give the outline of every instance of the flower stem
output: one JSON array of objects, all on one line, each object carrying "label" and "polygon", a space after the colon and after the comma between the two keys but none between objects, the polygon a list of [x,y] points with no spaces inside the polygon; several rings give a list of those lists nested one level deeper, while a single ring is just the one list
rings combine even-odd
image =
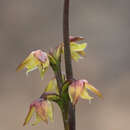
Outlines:
[{"label": "flower stem", "polygon": [[69,0],[64,0],[64,5],[63,20],[63,33],[64,45],[65,59],[66,74],[68,80],[71,80],[73,77],[72,67],[71,60],[70,48],[69,33]]},{"label": "flower stem", "polygon": [[[63,32],[64,48],[65,62],[66,76],[68,81],[73,79],[73,74],[72,67],[71,58],[70,47],[69,32],[69,5],[70,1],[68,0],[64,0],[64,5],[63,20]],[[75,125],[75,108],[69,100],[68,111],[68,117],[69,123],[68,121],[69,126],[69,130],[76,130]]]},{"label": "flower stem", "polygon": [[68,117],[68,108],[66,106],[63,112],[62,110],[62,114],[64,126],[64,130],[69,130],[69,126]]}]

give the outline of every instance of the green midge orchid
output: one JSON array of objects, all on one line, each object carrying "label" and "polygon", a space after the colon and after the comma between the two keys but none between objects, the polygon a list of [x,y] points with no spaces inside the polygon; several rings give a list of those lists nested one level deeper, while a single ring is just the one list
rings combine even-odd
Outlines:
[{"label": "green midge orchid", "polygon": [[[68,110],[66,110],[69,101],[71,101],[73,105],[77,105],[76,104],[79,98],[86,99],[90,101],[95,97],[90,96],[88,92],[88,90],[100,97],[102,97],[102,95],[99,90],[90,84],[89,84],[87,80],[77,80],[73,79],[69,81],[66,79],[65,75],[62,74],[62,71],[60,74],[61,57],[63,53],[64,55],[64,43],[61,43],[52,53],[52,51],[48,53],[41,51],[43,50],[38,50],[32,51],[26,59],[18,66],[17,71],[21,70],[25,68],[27,69],[27,73],[32,71],[38,68],[42,78],[43,78],[44,74],[48,68],[50,66],[54,72],[55,76],[50,80],[48,84],[45,88],[44,91],[40,97],[31,103],[27,116],[23,125],[25,125],[29,123],[31,119],[35,112],[36,120],[31,124],[34,125],[38,124],[41,121],[45,121],[43,122],[48,123],[48,119],[53,120],[53,107],[52,102],[55,102],[60,108],[62,112],[63,118],[67,114]],[[87,43],[77,43],[77,42],[85,39],[82,37],[76,37],[70,36],[70,46],[71,56],[74,61],[77,61],[83,58],[81,57],[85,55],[85,48],[87,47]],[[59,87],[58,82],[57,76],[61,76],[60,81],[62,84],[61,88]],[[64,119],[62,120],[66,120],[68,119]]]}]

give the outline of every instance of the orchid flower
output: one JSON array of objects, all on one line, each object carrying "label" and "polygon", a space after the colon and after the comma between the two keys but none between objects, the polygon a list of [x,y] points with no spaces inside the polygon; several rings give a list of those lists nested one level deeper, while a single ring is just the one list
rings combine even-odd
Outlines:
[{"label": "orchid flower", "polygon": [[21,70],[25,68],[27,69],[26,75],[27,74],[32,71],[38,68],[40,72],[42,79],[44,75],[44,74],[47,69],[49,65],[49,61],[47,53],[40,50],[35,50],[37,51],[32,51],[26,59],[18,66],[17,71]]},{"label": "orchid flower", "polygon": [[34,113],[36,114],[36,119],[34,123],[32,123],[32,125],[36,125],[37,124],[41,121],[43,120],[45,123],[48,123],[48,118],[51,120],[53,120],[53,107],[50,101],[42,99],[43,98],[40,98],[34,101],[30,104],[30,108],[24,123],[23,125],[25,125],[29,123]]},{"label": "orchid flower", "polygon": [[92,100],[93,98],[93,97],[89,95],[88,90],[89,90],[95,94],[100,97],[102,97],[102,96],[98,89],[97,89],[93,86],[90,84],[89,84],[87,80],[75,80],[77,81],[73,81],[69,86],[68,91],[70,99],[74,106],[76,104],[80,96],[82,99]]},{"label": "orchid flower", "polygon": [[[71,56],[74,61],[78,61],[78,60],[83,58],[84,55],[85,57],[85,51],[84,51],[87,46],[87,43],[77,43],[77,41],[80,41],[85,39],[82,37],[78,37],[70,36],[70,46]],[[62,43],[57,47],[56,56],[57,57],[58,57],[63,53],[64,55],[64,43]]]}]

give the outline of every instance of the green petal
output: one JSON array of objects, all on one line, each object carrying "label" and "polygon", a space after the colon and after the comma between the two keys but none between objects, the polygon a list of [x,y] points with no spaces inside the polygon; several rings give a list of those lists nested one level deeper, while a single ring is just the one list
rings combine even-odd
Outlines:
[{"label": "green petal", "polygon": [[38,124],[38,123],[42,121],[42,120],[38,114],[37,112],[36,115],[36,119],[34,123],[32,123],[33,126]]},{"label": "green petal", "polygon": [[25,120],[24,125],[23,123],[24,126],[29,123],[30,119],[31,121],[32,116],[35,111],[35,108],[34,107],[30,107],[30,109]]},{"label": "green petal", "polygon": [[54,91],[58,94],[59,93],[58,90],[56,79],[55,78],[51,80],[49,81],[51,82],[49,82],[47,87],[45,88],[45,92],[50,92]]},{"label": "green petal", "polygon": [[25,66],[29,71],[29,69],[33,69],[37,67],[38,64],[39,66],[40,62],[40,61],[33,56],[33,54],[30,55],[30,59],[25,65]]},{"label": "green petal", "polygon": [[77,53],[82,56],[85,56],[86,55],[85,51],[78,51]]},{"label": "green petal", "polygon": [[81,94],[80,95],[81,98],[83,99],[92,100],[94,98],[92,97],[88,94],[86,87],[85,89],[85,86]]},{"label": "green petal", "polygon": [[32,53],[17,67],[17,71],[21,70],[25,68],[30,69],[32,69],[37,66],[38,63],[39,65],[39,61],[34,57]]},{"label": "green petal", "polygon": [[86,48],[87,44],[88,43],[83,43],[79,44],[74,42],[71,42],[70,45],[71,51],[77,51],[75,52],[80,51],[82,51]]},{"label": "green petal", "polygon": [[69,87],[68,91],[71,102],[74,104],[75,96],[75,88],[73,86],[69,86]]},{"label": "green petal", "polygon": [[33,67],[31,69],[31,67],[27,69],[26,74],[28,77],[28,73],[33,71],[37,69],[37,66]]},{"label": "green petal", "polygon": [[50,63],[55,64],[56,64],[56,62],[55,58],[51,55],[48,54],[48,55],[50,62]]},{"label": "green petal", "polygon": [[47,114],[48,118],[52,121],[54,120],[53,117],[53,106],[51,102],[49,101],[47,101],[47,106],[48,104],[47,109]]},{"label": "green petal", "polygon": [[42,80],[44,76],[44,75],[48,68],[43,68],[40,64],[38,67],[40,74]]},{"label": "green petal", "polygon": [[48,68],[49,64],[49,59],[45,59],[47,60],[43,63],[42,64],[43,69],[44,68]]},{"label": "green petal", "polygon": [[78,62],[78,60],[82,58],[77,52],[71,52],[72,59],[77,62]]},{"label": "green petal", "polygon": [[90,84],[86,83],[88,84],[85,84],[85,87],[95,94],[99,97],[102,97],[102,93],[101,95],[100,91]]},{"label": "green petal", "polygon": [[58,60],[61,55],[62,51],[62,45],[60,44],[57,49],[56,52],[55,56],[57,60]]}]

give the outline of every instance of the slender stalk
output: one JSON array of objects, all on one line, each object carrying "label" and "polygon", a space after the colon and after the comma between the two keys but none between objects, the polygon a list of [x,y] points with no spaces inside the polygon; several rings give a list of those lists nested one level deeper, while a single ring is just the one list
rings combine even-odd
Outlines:
[{"label": "slender stalk", "polygon": [[73,77],[72,67],[71,60],[70,48],[69,33],[69,0],[64,0],[64,5],[63,20],[63,33],[64,47],[65,57],[65,61],[66,75],[68,80],[71,80]]},{"label": "slender stalk", "polygon": [[[72,80],[73,78],[72,66],[71,59],[70,47],[69,32],[69,5],[70,1],[68,0],[64,0],[64,5],[63,20],[63,32],[64,46],[65,62],[66,75],[67,79],[68,80]],[[68,121],[69,126],[69,130],[76,130],[75,123],[75,108],[69,100],[68,116],[69,122]]]},{"label": "slender stalk", "polygon": [[[62,110],[62,114],[64,126],[64,130],[69,130],[68,115],[68,108],[66,106],[63,112]],[[68,106],[68,105],[67,104],[67,106]]]},{"label": "slender stalk", "polygon": [[74,107],[70,101],[69,104],[69,114],[68,112],[69,116],[68,114],[69,118],[69,130],[76,130],[76,124],[75,111],[75,105]]}]

